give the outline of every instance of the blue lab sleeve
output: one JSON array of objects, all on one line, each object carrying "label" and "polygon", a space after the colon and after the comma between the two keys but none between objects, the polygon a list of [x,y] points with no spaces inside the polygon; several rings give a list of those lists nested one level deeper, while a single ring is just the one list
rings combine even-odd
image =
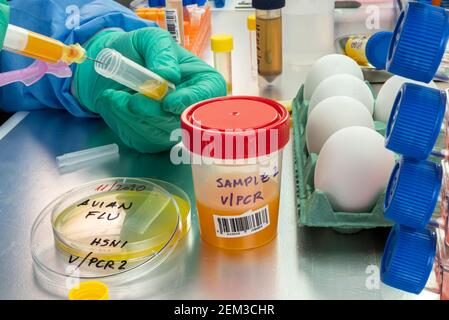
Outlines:
[{"label": "blue lab sleeve", "polygon": [[[10,23],[59,40],[67,44],[79,43],[83,44],[101,30],[111,28],[118,28],[128,31],[150,26],[155,26],[155,24],[141,19],[130,10],[112,0],[13,0],[9,2],[11,9]],[[48,108],[65,109],[75,116],[82,117],[94,117],[95,115],[82,107],[71,93],[72,78],[60,79],[51,75],[47,75],[34,85],[27,87],[21,83],[16,83],[0,88],[0,108],[8,112]],[[23,68],[31,64],[34,60],[1,50],[0,55],[0,72],[4,72]],[[71,69],[75,73],[76,64],[72,64]]]}]

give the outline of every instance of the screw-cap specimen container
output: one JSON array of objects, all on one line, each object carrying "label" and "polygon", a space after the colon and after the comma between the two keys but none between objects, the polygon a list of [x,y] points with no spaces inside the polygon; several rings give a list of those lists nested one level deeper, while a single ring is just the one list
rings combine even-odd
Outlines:
[{"label": "screw-cap specimen container", "polygon": [[259,75],[269,82],[273,82],[282,72],[283,68],[282,31],[282,8],[285,7],[285,0],[253,0],[252,4],[256,11],[257,46],[258,52],[258,71]]},{"label": "screw-cap specimen container", "polygon": [[449,81],[449,53],[447,48],[449,33],[449,12],[443,8],[416,2],[409,2],[407,6],[398,19],[389,51],[387,65],[387,70],[392,73],[398,75],[414,80],[428,83],[434,78],[444,81]]},{"label": "screw-cap specimen container", "polygon": [[440,90],[426,87],[410,83],[405,83],[402,87],[397,96],[393,105],[386,131],[386,146],[389,150],[408,157],[420,160],[425,160],[432,154],[438,155],[444,153],[444,150],[435,150],[435,146],[439,137],[443,133],[442,126],[446,111],[447,96],[445,92]]},{"label": "screw-cap specimen container", "polygon": [[271,100],[255,97],[238,96],[208,100],[197,104],[185,110],[181,117],[181,124],[183,131],[183,147],[190,151],[195,191],[201,235],[205,241],[215,246],[228,249],[248,249],[264,245],[274,239],[277,232],[282,166],[282,151],[289,140],[289,114],[283,106]]}]

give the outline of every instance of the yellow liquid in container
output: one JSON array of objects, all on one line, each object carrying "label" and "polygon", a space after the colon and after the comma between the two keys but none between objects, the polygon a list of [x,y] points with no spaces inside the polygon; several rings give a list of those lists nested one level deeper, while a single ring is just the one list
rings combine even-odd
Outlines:
[{"label": "yellow liquid in container", "polygon": [[[124,191],[100,194],[78,201],[64,210],[53,219],[53,229],[56,246],[66,253],[79,257],[85,257],[91,252],[98,258],[115,261],[120,260],[136,260],[152,256],[157,253],[167,245],[173,237],[184,237],[190,229],[190,206],[188,202],[173,194],[173,198],[179,209],[181,216],[180,221],[177,213],[177,209],[175,205],[166,194],[154,190],[138,192]],[[177,228],[180,228],[180,232],[176,233]]]},{"label": "yellow liquid in container", "polygon": [[139,92],[144,95],[150,98],[158,101],[163,99],[166,95],[168,91],[169,87],[167,82],[162,82],[162,83],[156,80],[150,80],[146,82],[139,88]]},{"label": "yellow liquid in container", "polygon": [[283,69],[282,50],[282,17],[271,19],[258,18],[256,22],[257,24],[257,48],[258,70],[259,74],[263,76],[277,76],[281,74]]},{"label": "yellow liquid in container", "polygon": [[[260,184],[249,187],[237,187],[230,189],[223,189],[211,194],[207,203],[201,199],[196,199],[201,235],[202,239],[215,246],[226,249],[243,250],[262,246],[273,240],[277,234],[280,198],[279,185],[276,181]],[[225,237],[217,234],[217,216],[224,221],[227,217],[231,218],[226,221],[227,226],[232,229],[236,229],[236,224],[246,223],[251,223],[250,220],[261,228],[258,231],[242,233],[237,237]],[[246,215],[248,213],[262,212],[263,208],[269,209],[265,213],[267,214],[269,223],[262,224],[262,216]],[[230,203],[231,199],[229,197],[226,204],[222,204],[221,200],[231,196],[233,193],[232,206]],[[237,203],[239,195],[245,197],[240,199],[240,204]],[[245,200],[248,204],[244,204]]]},{"label": "yellow liquid in container", "polygon": [[48,37],[43,36],[29,31],[27,46],[19,53],[22,55],[49,63],[55,64],[61,61],[70,64],[74,62],[81,63],[85,60],[85,50],[79,45],[66,45],[61,42]]}]

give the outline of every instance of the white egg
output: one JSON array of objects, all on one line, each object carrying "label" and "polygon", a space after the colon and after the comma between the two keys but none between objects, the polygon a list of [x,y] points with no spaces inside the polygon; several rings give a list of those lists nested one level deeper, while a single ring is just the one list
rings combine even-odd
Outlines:
[{"label": "white egg", "polygon": [[322,57],[315,62],[311,68],[306,78],[304,86],[304,99],[308,101],[310,100],[315,90],[320,83],[331,76],[338,74],[349,74],[353,75],[362,80],[364,80],[363,74],[361,69],[356,62],[352,59],[344,55],[338,54],[330,54]]},{"label": "white egg", "polygon": [[345,74],[339,74],[330,77],[322,81],[315,90],[309,104],[309,113],[322,101],[333,96],[346,96],[354,98],[364,104],[372,116],[374,108],[374,98],[371,90],[366,83],[353,75]]},{"label": "white egg", "polygon": [[361,102],[350,97],[340,96],[336,96],[334,97],[330,97],[319,103],[309,116],[306,129],[306,141],[309,152],[314,153],[319,153],[321,149],[330,136],[341,129],[353,126],[361,126],[374,129],[374,122],[370,113],[365,106]]},{"label": "white egg", "polygon": [[335,211],[350,212],[369,212],[373,207],[381,194],[385,189],[395,163],[394,154],[384,147],[384,137],[372,129],[361,127],[348,127],[337,132],[329,138],[323,147],[317,161],[315,172],[315,188],[325,193]]},{"label": "white egg", "polygon": [[437,88],[436,84],[433,81],[428,84],[412,80],[398,76],[393,76],[385,82],[378,94],[375,104],[374,115],[374,120],[383,122],[387,123],[395,100],[398,93],[404,83],[414,83],[433,88]]}]

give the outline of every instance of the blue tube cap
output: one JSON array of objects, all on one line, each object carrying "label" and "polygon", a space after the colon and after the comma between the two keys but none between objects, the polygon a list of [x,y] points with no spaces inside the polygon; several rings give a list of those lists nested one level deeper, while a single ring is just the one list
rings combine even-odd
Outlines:
[{"label": "blue tube cap", "polygon": [[376,33],[370,37],[367,43],[366,48],[366,56],[371,65],[375,67],[380,70],[386,70],[386,65],[389,48],[393,37],[393,32],[382,31],[377,33]]},{"label": "blue tube cap", "polygon": [[384,205],[385,217],[393,221],[398,224],[417,229],[422,229],[429,223],[437,204],[442,182],[443,171],[441,165],[430,161],[421,161],[405,158],[400,158],[397,162],[393,170],[387,189]]},{"label": "blue tube cap", "polygon": [[446,109],[446,95],[444,91],[426,87],[420,85],[409,83],[405,83],[402,87],[397,96],[392,109],[386,131],[386,148],[396,153],[401,154],[407,157],[423,160],[427,159],[430,155],[440,133]]},{"label": "blue tube cap", "polygon": [[395,225],[392,229],[386,243],[381,263],[381,278],[382,282],[390,286],[410,293],[419,294],[425,287],[431,273],[436,252],[436,233],[428,229],[417,230],[403,226]]},{"label": "blue tube cap", "polygon": [[389,50],[387,62],[387,70],[394,74],[419,81],[428,83],[432,80],[438,69],[445,51],[448,40],[449,18],[449,13],[443,8],[415,2],[409,2],[406,8],[401,14],[399,18],[394,32],[393,39]]}]

